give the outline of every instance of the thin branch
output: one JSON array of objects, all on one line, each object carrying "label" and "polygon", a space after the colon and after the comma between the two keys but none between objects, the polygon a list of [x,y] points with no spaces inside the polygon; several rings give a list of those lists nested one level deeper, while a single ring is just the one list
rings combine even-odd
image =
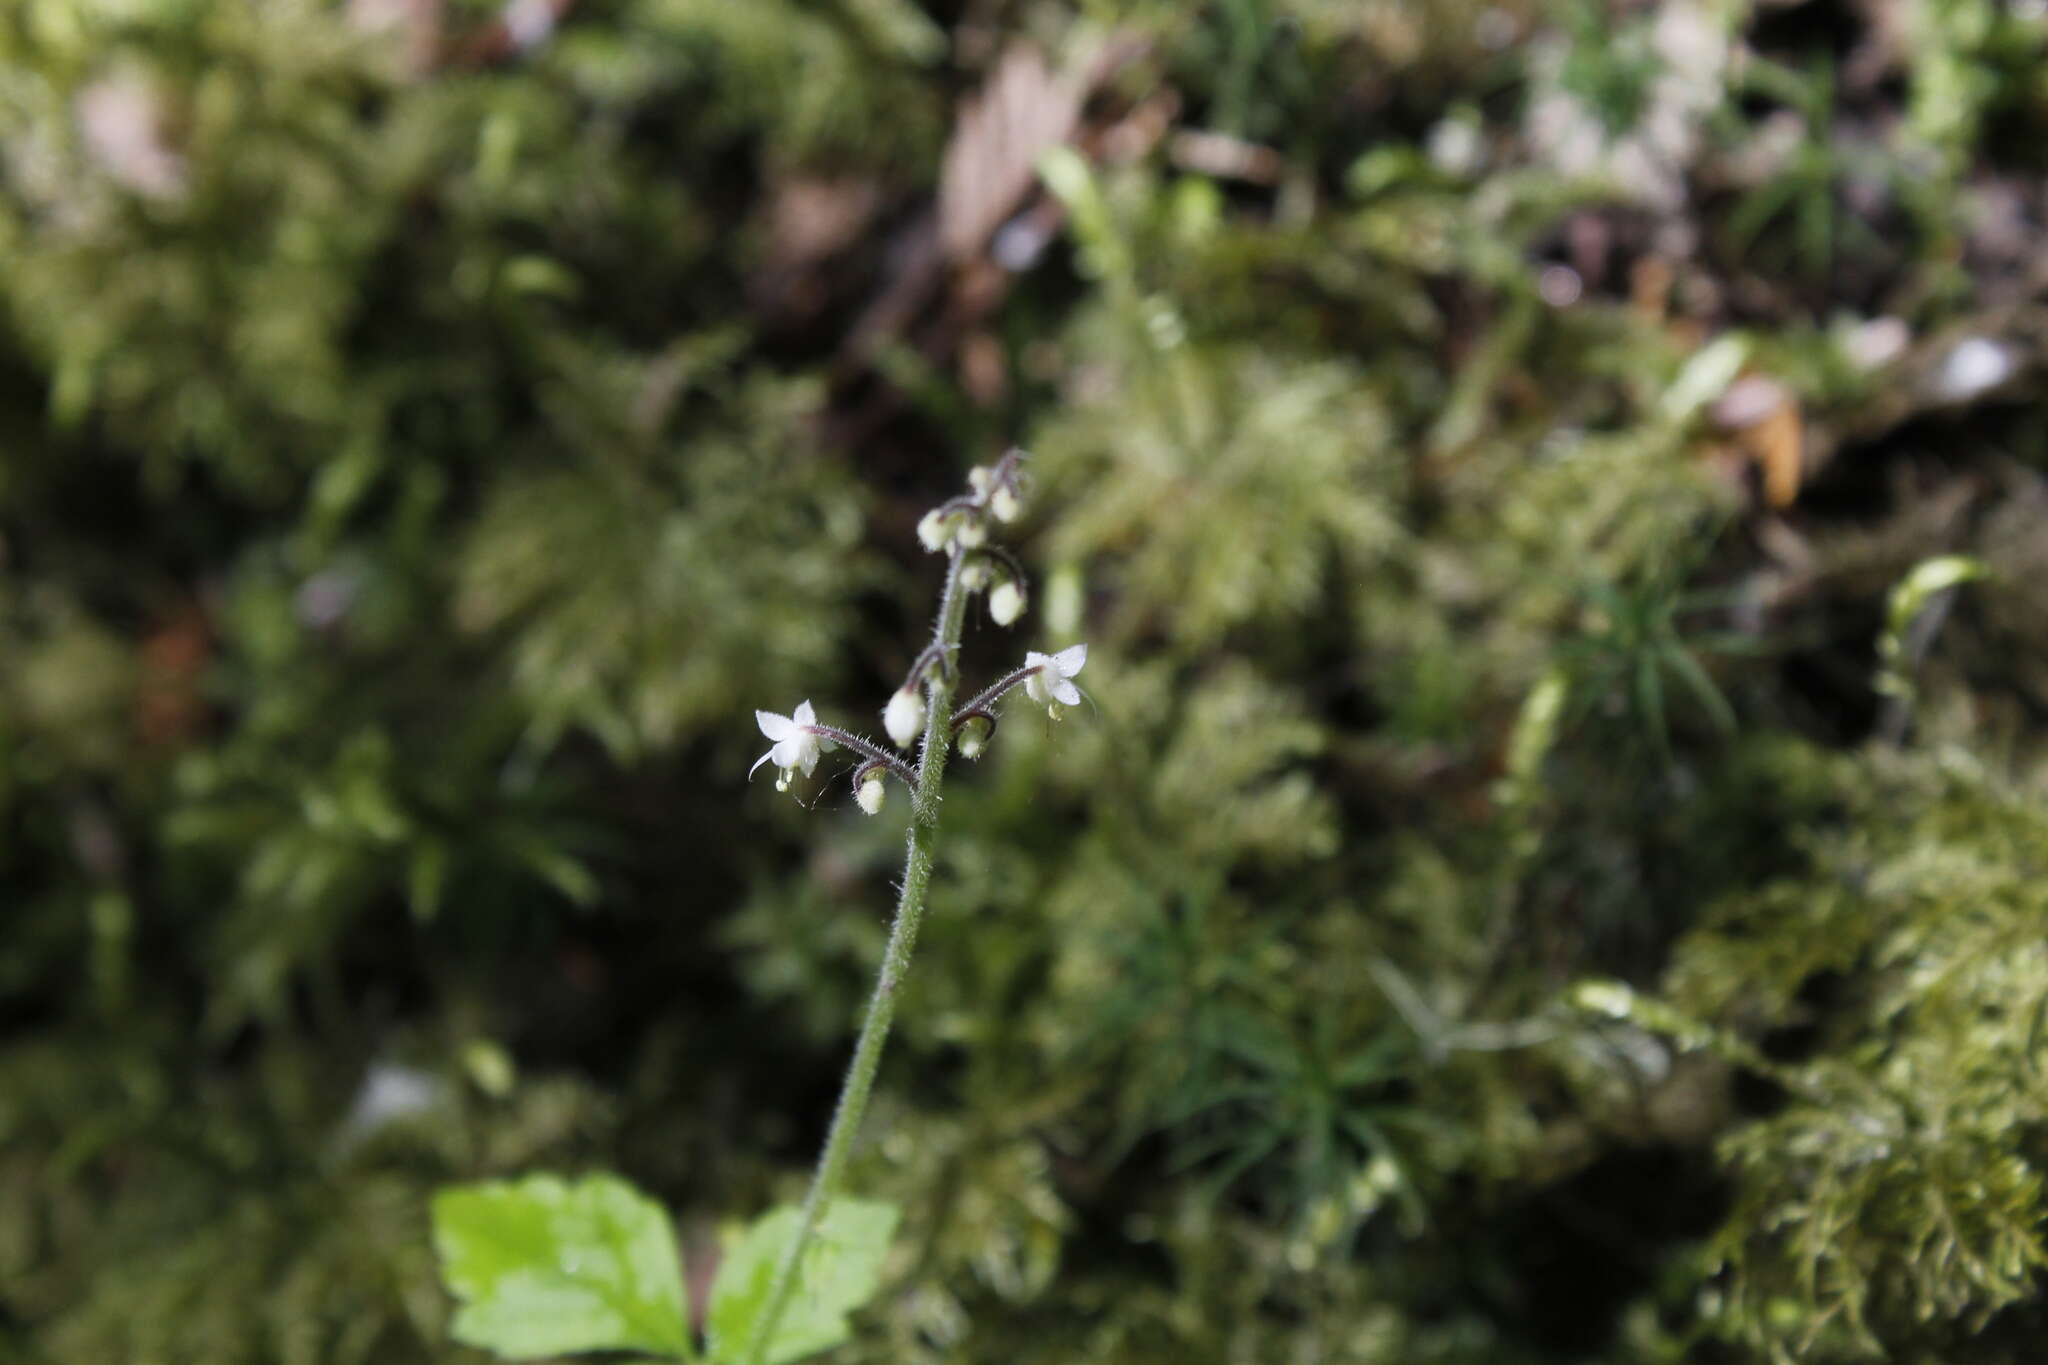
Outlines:
[{"label": "thin branch", "polygon": [[909,785],[914,793],[918,785],[918,774],[909,764],[865,738],[830,725],[814,724],[803,728],[808,732],[842,745],[877,763],[886,765]]},{"label": "thin branch", "polygon": [[956,726],[973,713],[990,714],[989,708],[1006,693],[1035,674],[1041,671],[1042,665],[1027,665],[1004,677],[961,707],[953,716],[950,723]]},{"label": "thin branch", "polygon": [[949,651],[934,642],[921,651],[906,674],[904,682],[898,690],[905,691],[915,690],[928,668],[935,662],[947,676],[955,676],[955,668]]}]

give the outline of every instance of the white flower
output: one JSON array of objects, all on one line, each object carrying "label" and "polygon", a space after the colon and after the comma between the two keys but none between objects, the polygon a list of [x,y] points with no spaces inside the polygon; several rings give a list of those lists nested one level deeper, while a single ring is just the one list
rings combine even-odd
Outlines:
[{"label": "white flower", "polygon": [[871,816],[879,813],[883,806],[886,794],[884,780],[880,770],[873,770],[861,782],[857,790],[856,797],[857,804],[863,812]]},{"label": "white flower", "polygon": [[2010,352],[1997,341],[1974,335],[1963,340],[1948,353],[1937,373],[1935,387],[1939,398],[1952,402],[1966,401],[2005,382],[2014,371],[2015,365]]},{"label": "white flower", "polygon": [[927,714],[926,704],[920,692],[913,687],[905,687],[892,695],[883,713],[884,728],[898,748],[908,747],[923,728]]},{"label": "white flower", "polygon": [[1022,614],[1027,602],[1026,595],[1020,585],[1011,580],[1006,580],[995,587],[989,594],[988,603],[991,616],[1000,625],[1009,626]]},{"label": "white flower", "polygon": [[756,710],[757,723],[763,735],[773,741],[773,747],[750,768],[749,776],[763,764],[772,761],[780,771],[777,790],[786,790],[793,773],[800,769],[806,777],[813,772],[823,751],[835,746],[812,731],[816,718],[811,703],[807,700],[797,706],[792,717]]},{"label": "white flower", "polygon": [[1086,661],[1087,647],[1086,643],[1073,646],[1054,655],[1047,655],[1033,651],[1027,652],[1026,667],[1038,670],[1024,682],[1026,693],[1032,700],[1051,706],[1056,703],[1068,705],[1078,704],[1081,698],[1079,691],[1070,680],[1080,672]]}]

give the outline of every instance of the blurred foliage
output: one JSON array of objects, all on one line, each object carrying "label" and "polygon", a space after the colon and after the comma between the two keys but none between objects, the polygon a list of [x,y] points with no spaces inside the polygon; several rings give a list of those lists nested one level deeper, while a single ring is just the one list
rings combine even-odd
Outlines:
[{"label": "blurred foliage", "polygon": [[[1032,450],[1039,495],[1018,529],[1037,588],[1018,638],[975,624],[961,662],[975,676],[1085,637],[1094,708],[1009,721],[950,789],[934,905],[851,1189],[905,1210],[881,1286],[835,1361],[2029,1361],[2042,1327],[2039,877],[2048,651],[2041,174],[2048,20],[1992,0],[1471,3],[559,0],[24,0],[0,8],[0,1105],[0,1355],[32,1362],[464,1361],[429,1255],[428,1195],[442,1182],[615,1168],[674,1212],[698,1331],[723,1218],[799,1192],[883,931],[902,813],[868,821],[833,787],[805,811],[743,784],[755,706],[861,725],[902,675],[932,582],[915,519],[1000,442]],[[1018,166],[993,242],[940,260],[931,214],[969,98],[1028,43],[1071,82],[1073,133],[1048,155],[1024,106],[967,163]],[[1893,589],[1929,560],[1984,577],[1899,608]]]}]

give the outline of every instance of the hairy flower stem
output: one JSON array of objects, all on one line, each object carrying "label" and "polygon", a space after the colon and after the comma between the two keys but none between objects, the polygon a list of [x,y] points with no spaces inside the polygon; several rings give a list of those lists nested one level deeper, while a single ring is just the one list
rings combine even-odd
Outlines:
[{"label": "hairy flower stem", "polygon": [[917,771],[904,761],[863,737],[830,725],[810,725],[801,728],[810,733],[835,742],[896,773],[914,791],[918,781]]},{"label": "hairy flower stem", "polygon": [[1041,671],[1040,665],[1029,665],[1006,675],[960,708],[952,718],[952,723],[956,725],[975,713],[987,713],[989,707],[1009,691]]},{"label": "hairy flower stem", "polygon": [[[838,1184],[866,1108],[894,1013],[896,992],[909,965],[923,915],[932,868],[942,778],[951,743],[949,715],[955,680],[948,670],[928,682],[928,713],[919,761],[904,873],[892,928],[835,1111],[793,1238],[778,1264],[765,1307],[755,1325],[746,1357],[748,1365],[763,1365],[778,1322],[796,1286],[801,1259]],[[944,653],[958,647],[968,595],[959,585],[964,554],[957,545],[952,549],[934,631],[933,645]]]}]

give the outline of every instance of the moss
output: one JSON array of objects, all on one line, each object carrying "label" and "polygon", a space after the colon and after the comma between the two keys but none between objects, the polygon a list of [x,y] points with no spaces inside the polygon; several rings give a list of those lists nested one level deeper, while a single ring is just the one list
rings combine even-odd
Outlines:
[{"label": "moss", "polygon": [[[2042,442],[2028,188],[2041,131],[2040,34],[2015,12],[1963,0],[1926,6],[1907,42],[1845,6],[1317,4],[947,6],[586,0],[529,49],[491,49],[494,5],[398,6],[441,29],[373,31],[374,4],[27,2],[0,13],[0,1014],[0,1352],[35,1360],[453,1361],[423,1239],[434,1184],[543,1166],[619,1168],[670,1202],[698,1273],[711,1226],[802,1181],[887,905],[895,836],[830,793],[802,817],[744,786],[753,707],[878,707],[905,667],[898,627],[929,586],[916,515],[999,443],[1028,447],[1039,494],[1017,532],[1035,584],[1023,640],[976,619],[970,669],[1088,637],[1091,708],[1005,721],[991,755],[951,787],[933,910],[856,1180],[908,1211],[888,1289],[841,1360],[1294,1361],[2027,1360],[2041,1319],[2038,1089]],[[1090,89],[1054,195],[1000,208],[1032,254],[917,268],[959,103],[1024,42],[1076,72],[1114,30],[1122,63]],[[1892,584],[1936,554],[1988,564],[1878,657]],[[1991,388],[1958,387],[1952,360],[1971,337],[2014,362]],[[1770,446],[1728,386],[1790,406]],[[1873,687],[1880,663],[1911,672],[1911,697]]]}]

